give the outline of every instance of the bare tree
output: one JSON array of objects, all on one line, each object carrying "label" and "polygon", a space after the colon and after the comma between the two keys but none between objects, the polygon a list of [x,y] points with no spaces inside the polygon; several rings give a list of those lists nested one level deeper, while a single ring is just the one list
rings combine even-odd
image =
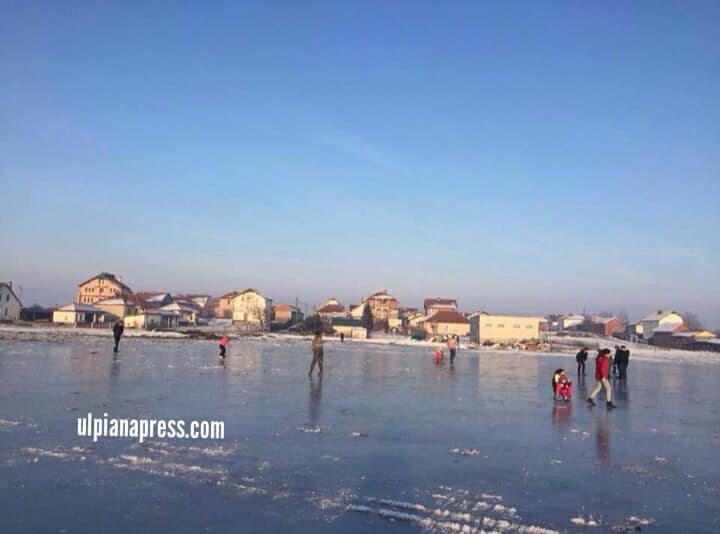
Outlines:
[{"label": "bare tree", "polygon": [[258,305],[254,305],[251,311],[253,317],[260,327],[260,330],[264,331],[267,325],[267,317],[266,312],[266,308]]},{"label": "bare tree", "polygon": [[690,330],[703,330],[704,326],[698,315],[693,312],[686,312],[682,314],[686,324]]}]

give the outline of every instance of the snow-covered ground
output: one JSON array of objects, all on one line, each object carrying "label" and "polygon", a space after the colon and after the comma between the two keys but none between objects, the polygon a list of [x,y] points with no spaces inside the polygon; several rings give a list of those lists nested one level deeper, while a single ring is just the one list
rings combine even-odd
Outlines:
[{"label": "snow-covered ground", "polygon": [[[284,336],[232,340],[225,363],[218,360],[215,341],[125,339],[116,356],[105,338],[78,338],[60,343],[0,340],[0,505],[3,532],[117,532],[123,531],[224,532],[504,532],[527,533],[576,532],[717,532],[720,527],[720,464],[716,459],[720,438],[720,366],[668,360],[662,365],[640,359],[630,364],[628,381],[613,384],[617,411],[585,407],[584,399],[594,381],[574,376],[576,396],[572,403],[552,403],[549,384],[552,371],[559,366],[570,368],[567,355],[503,351],[460,351],[455,367],[434,365],[428,347],[372,342],[327,342],[324,379],[307,377],[308,341]],[[101,439],[97,442],[76,436],[76,420],[89,412],[117,417],[225,421],[225,440],[163,440]]]}]

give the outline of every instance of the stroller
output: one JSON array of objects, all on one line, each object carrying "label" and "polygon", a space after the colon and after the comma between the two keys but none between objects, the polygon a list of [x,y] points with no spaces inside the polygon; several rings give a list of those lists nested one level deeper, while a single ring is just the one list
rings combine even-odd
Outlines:
[{"label": "stroller", "polygon": [[569,380],[567,375],[561,367],[554,372],[552,380],[552,388],[554,400],[570,401],[572,398],[572,384]]}]

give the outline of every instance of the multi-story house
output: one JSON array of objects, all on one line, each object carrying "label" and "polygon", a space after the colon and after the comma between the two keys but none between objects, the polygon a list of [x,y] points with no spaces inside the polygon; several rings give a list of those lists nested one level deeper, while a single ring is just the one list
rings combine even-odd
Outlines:
[{"label": "multi-story house", "polygon": [[84,304],[93,304],[99,301],[117,297],[122,297],[132,294],[132,290],[117,278],[113,273],[103,272],[79,284],[78,287],[75,301]]},{"label": "multi-story house", "polygon": [[399,305],[397,299],[388,293],[387,290],[382,290],[362,299],[361,302],[367,304],[370,308],[373,318],[374,328],[389,328],[390,320],[398,319],[399,315]]},{"label": "multi-story house", "polygon": [[652,337],[654,332],[660,325],[669,324],[680,324],[684,323],[683,317],[674,311],[668,311],[658,310],[658,311],[645,317],[639,322],[642,327],[642,335],[645,340],[650,340]]},{"label": "multi-story house", "polygon": [[13,291],[12,282],[0,282],[0,321],[15,321],[19,319],[22,307],[22,305],[19,299]]},{"label": "multi-story house", "polygon": [[457,301],[454,299],[434,297],[429,297],[424,300],[424,305],[425,315],[428,316],[432,315],[434,312],[443,310],[450,311],[457,311]]},{"label": "multi-story house", "polygon": [[269,329],[272,318],[272,300],[266,297],[254,288],[249,288],[236,295],[233,299],[233,308],[232,315],[233,323],[263,330]]}]

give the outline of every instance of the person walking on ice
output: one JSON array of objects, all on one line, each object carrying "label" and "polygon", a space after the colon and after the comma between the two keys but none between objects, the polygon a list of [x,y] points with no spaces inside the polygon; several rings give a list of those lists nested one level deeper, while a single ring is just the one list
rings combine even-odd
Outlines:
[{"label": "person walking on ice", "polygon": [[589,347],[584,347],[578,352],[576,356],[578,376],[583,376],[587,373],[585,371],[586,363],[588,357],[588,353]]},{"label": "person walking on ice", "polygon": [[608,410],[616,408],[612,401],[612,389],[609,380],[611,364],[610,361],[610,349],[601,349],[596,358],[596,368],[595,372],[596,384],[589,396],[586,402],[591,406],[595,406],[594,398],[604,386],[606,397],[606,406]]},{"label": "person walking on ice", "polygon": [[113,327],[114,347],[114,352],[118,352],[119,343],[124,331],[124,324],[122,320],[118,320]]},{"label": "person walking on ice", "polygon": [[312,376],[313,371],[316,364],[318,365],[319,369],[319,374],[322,375],[323,371],[323,344],[322,337],[320,331],[316,331],[314,337],[312,341],[312,348],[313,356],[308,376]]},{"label": "person walking on ice", "polygon": [[457,350],[458,346],[458,341],[456,336],[450,335],[447,340],[447,346],[449,350],[450,358],[450,364],[453,365]]},{"label": "person walking on ice", "polygon": [[219,345],[219,349],[220,351],[219,356],[224,359],[226,355],[226,348],[229,342],[229,338],[225,335],[224,335],[220,338]]}]

